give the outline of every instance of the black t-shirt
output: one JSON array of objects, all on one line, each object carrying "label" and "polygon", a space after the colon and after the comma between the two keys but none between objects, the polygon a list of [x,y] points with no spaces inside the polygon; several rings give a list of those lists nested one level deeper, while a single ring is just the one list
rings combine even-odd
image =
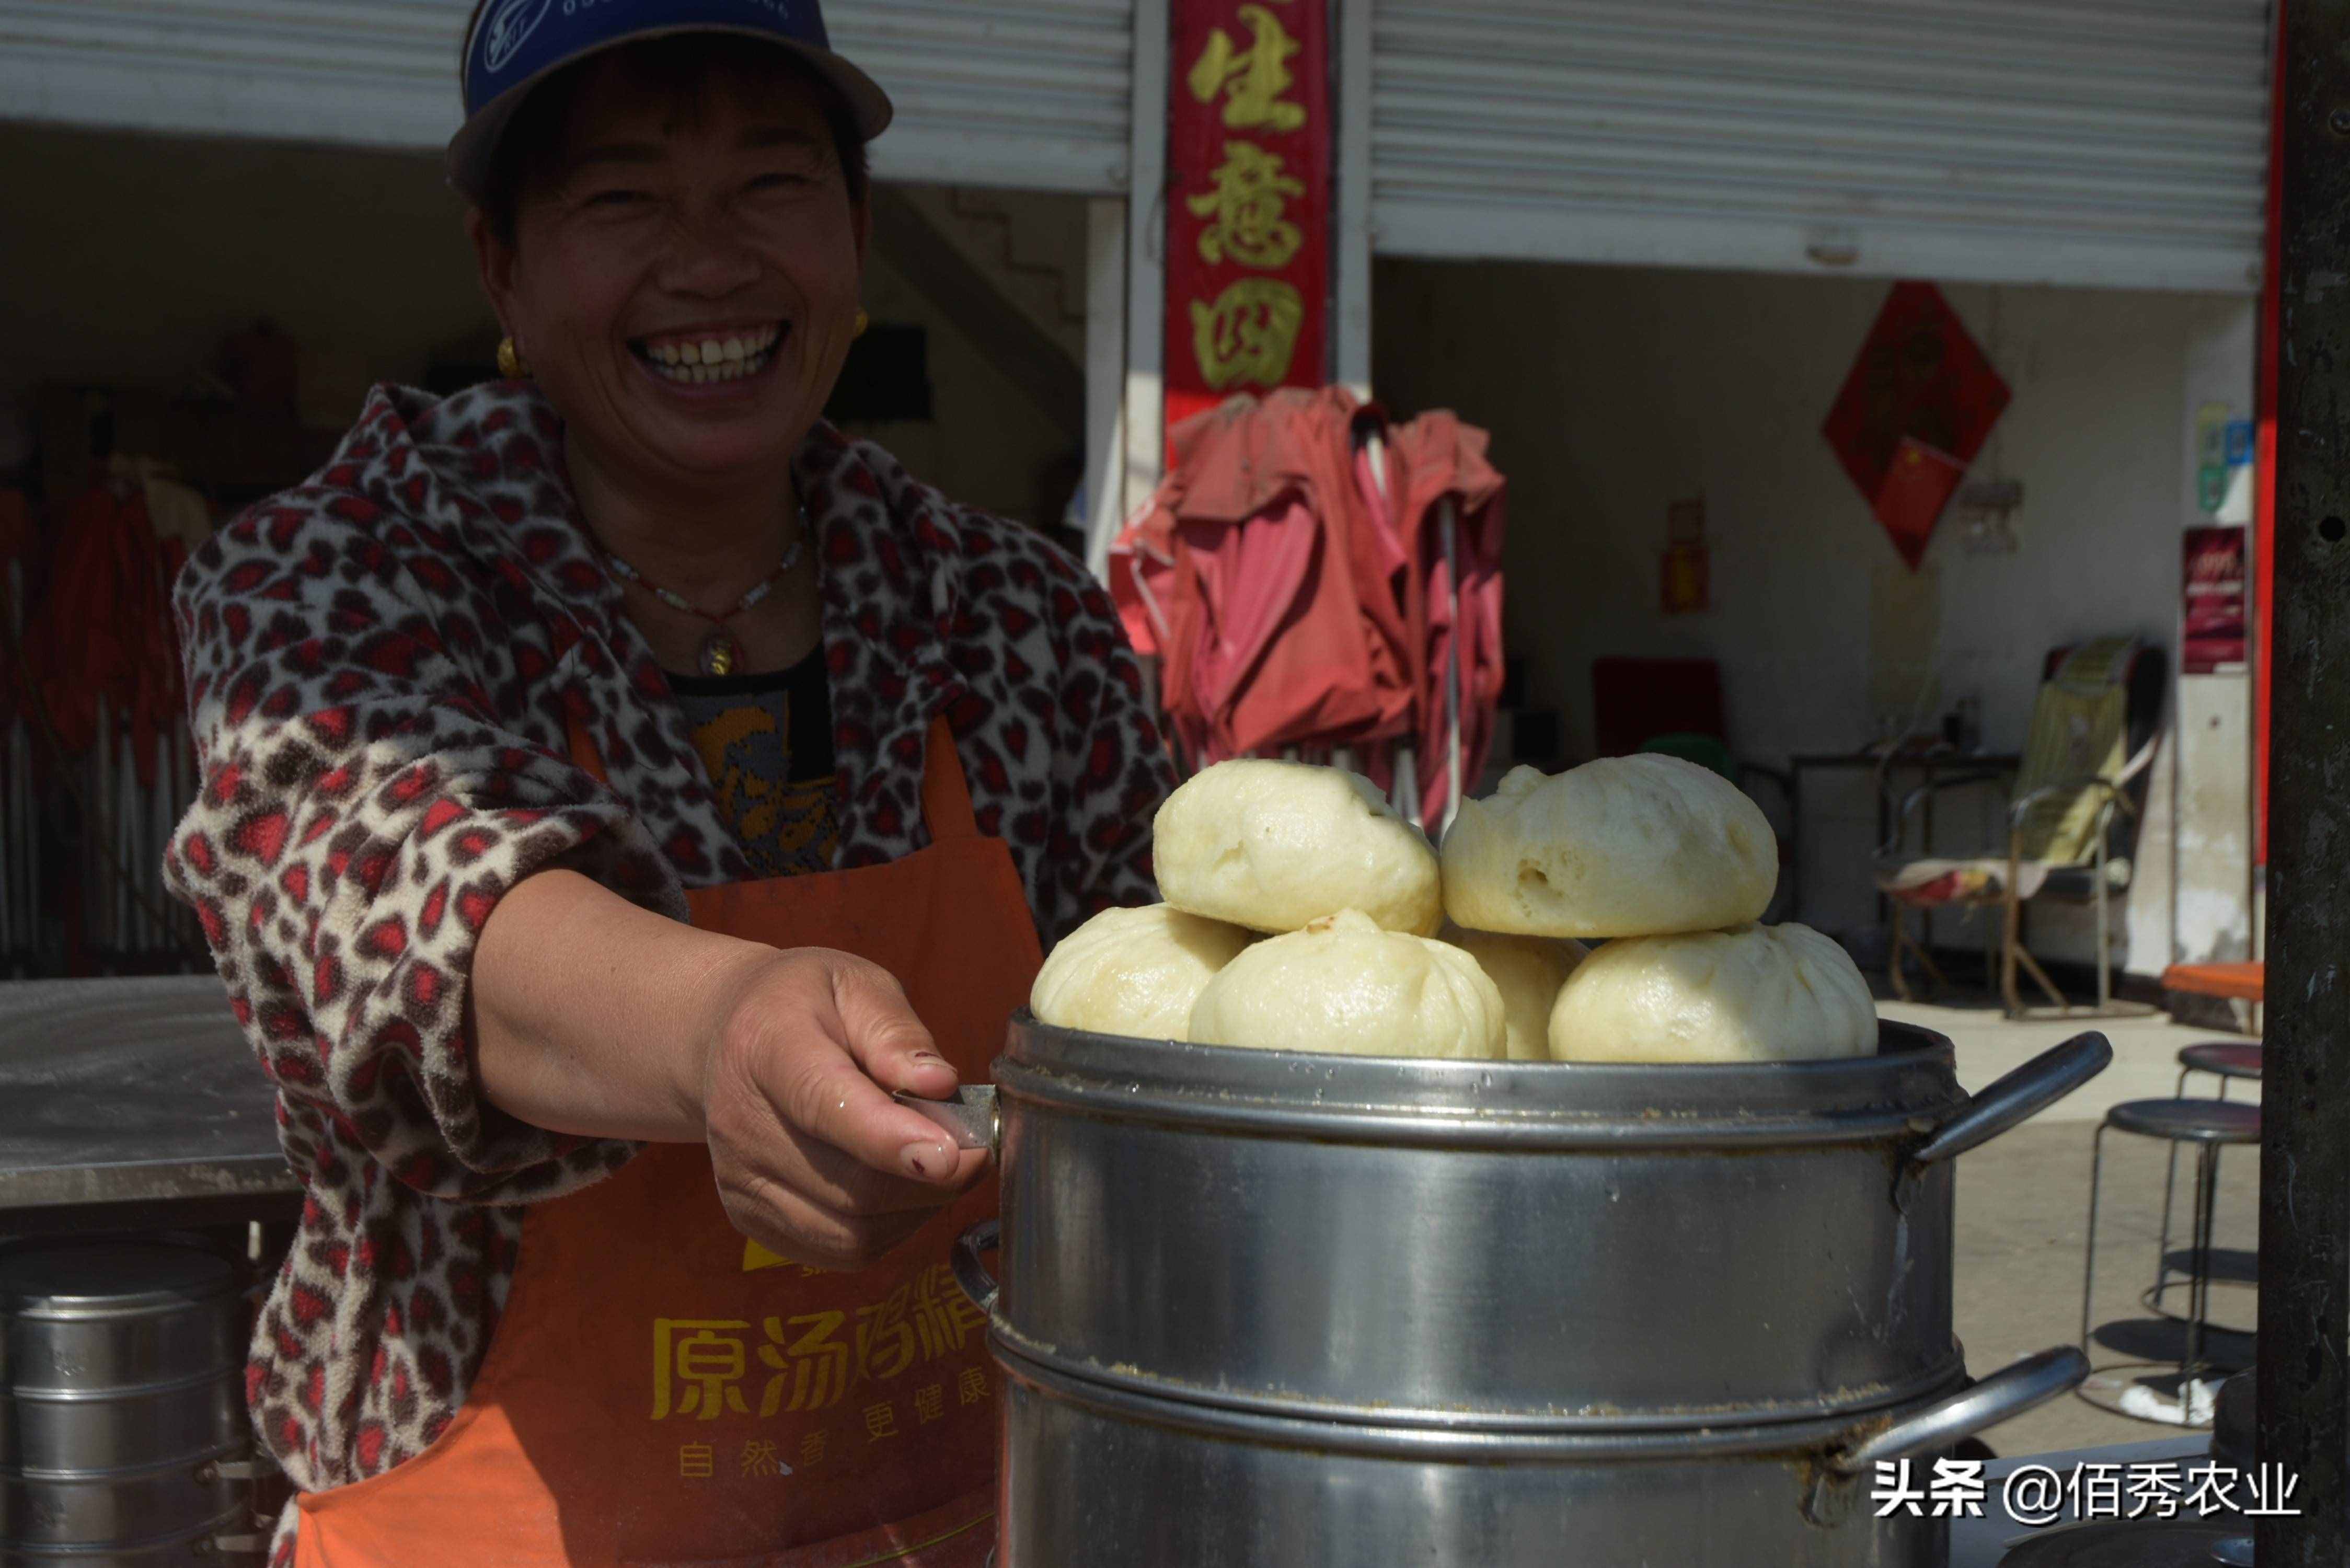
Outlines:
[{"label": "black t-shirt", "polygon": [[758,876],[771,877],[831,869],[838,838],[836,777],[827,670],[820,648],[785,671],[716,677],[671,673],[668,679],[712,783],[719,812]]}]

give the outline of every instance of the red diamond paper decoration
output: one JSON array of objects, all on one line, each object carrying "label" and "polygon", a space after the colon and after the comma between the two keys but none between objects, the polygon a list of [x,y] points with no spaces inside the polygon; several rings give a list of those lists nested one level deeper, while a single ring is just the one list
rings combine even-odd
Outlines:
[{"label": "red diamond paper decoration", "polygon": [[2007,403],[2010,391],[1935,286],[1907,281],[1893,287],[1823,426],[1824,436],[1912,571],[1920,564],[1940,514]]}]

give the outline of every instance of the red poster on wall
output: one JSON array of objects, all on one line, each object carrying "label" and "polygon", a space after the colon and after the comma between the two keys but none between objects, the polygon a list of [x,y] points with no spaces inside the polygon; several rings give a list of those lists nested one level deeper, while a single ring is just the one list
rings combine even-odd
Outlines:
[{"label": "red poster on wall", "polygon": [[2182,673],[2209,674],[2226,669],[2242,670],[2247,660],[2248,581],[2246,530],[2241,526],[2206,525],[2185,530],[2182,618]]},{"label": "red poster on wall", "polygon": [[1823,434],[1908,567],[1918,569],[1941,514],[2010,399],[2009,389],[1938,289],[1928,283],[1904,282],[1894,286],[1823,426]]},{"label": "red poster on wall", "polygon": [[1332,124],[1326,4],[1321,0],[1174,0],[1169,149],[1165,423],[1168,428],[1234,393],[1322,384],[1326,379]]}]

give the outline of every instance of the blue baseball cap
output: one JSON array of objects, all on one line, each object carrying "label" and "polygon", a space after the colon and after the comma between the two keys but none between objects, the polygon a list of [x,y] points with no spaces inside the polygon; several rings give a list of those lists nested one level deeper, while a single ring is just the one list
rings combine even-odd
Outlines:
[{"label": "blue baseball cap", "polygon": [[448,146],[446,167],[451,184],[470,200],[480,200],[500,136],[533,88],[556,70],[604,49],[643,39],[692,32],[734,34],[783,45],[843,96],[861,137],[868,140],[885,130],[894,112],[889,98],[862,70],[831,50],[818,0],[481,0],[465,37],[460,69],[466,119]]}]

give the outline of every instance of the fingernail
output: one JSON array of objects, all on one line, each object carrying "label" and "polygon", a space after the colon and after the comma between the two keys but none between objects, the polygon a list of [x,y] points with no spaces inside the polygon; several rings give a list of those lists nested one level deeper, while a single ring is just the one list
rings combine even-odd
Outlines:
[{"label": "fingernail", "polygon": [[951,1065],[944,1057],[933,1051],[926,1050],[920,1050],[912,1054],[911,1059],[917,1065],[929,1066],[932,1065],[946,1067]]},{"label": "fingernail", "polygon": [[901,1162],[910,1174],[918,1179],[931,1179],[951,1165],[951,1156],[946,1154],[936,1146],[929,1143],[918,1143],[907,1146],[901,1152]]}]

